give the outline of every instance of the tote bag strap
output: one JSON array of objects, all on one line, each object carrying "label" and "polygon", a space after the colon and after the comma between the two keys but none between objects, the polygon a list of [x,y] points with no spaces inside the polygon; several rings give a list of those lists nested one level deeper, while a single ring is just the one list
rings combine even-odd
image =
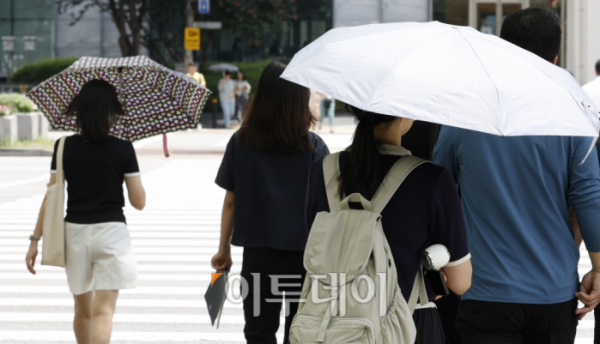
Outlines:
[{"label": "tote bag strap", "polygon": [[64,149],[65,141],[67,136],[64,136],[60,138],[59,143],[57,150],[56,167],[56,177],[57,183],[61,183],[64,181],[63,162]]}]

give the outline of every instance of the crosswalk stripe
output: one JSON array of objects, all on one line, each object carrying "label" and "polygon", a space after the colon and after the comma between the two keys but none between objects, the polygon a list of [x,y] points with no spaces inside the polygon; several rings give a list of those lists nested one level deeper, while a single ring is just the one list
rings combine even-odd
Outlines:
[{"label": "crosswalk stripe", "polygon": [[[187,308],[196,308],[206,312],[206,304],[204,300],[187,299],[183,300],[177,299],[166,300],[156,299],[122,299],[124,298],[118,300],[119,307],[155,307],[164,308],[168,307]],[[67,298],[44,298],[40,299],[32,298],[0,298],[0,306],[73,306],[74,304],[72,297]],[[226,300],[225,309],[242,309],[242,303],[232,303]]]},{"label": "crosswalk stripe", "polygon": [[[203,272],[207,273],[211,272],[215,272],[214,269],[207,264],[203,265],[194,264],[190,265],[162,264],[138,264],[137,265],[138,274],[143,274],[147,272],[189,272]],[[0,272],[15,271],[22,271],[25,273],[30,273],[25,271],[25,261],[19,264],[8,264],[0,263]],[[64,269],[55,267],[45,266],[38,266],[35,268],[39,275],[50,273],[60,274],[65,275]],[[235,273],[240,264],[237,262],[233,262],[237,264],[233,266],[232,273]]]},{"label": "crosswalk stripe", "polygon": [[[135,341],[164,343],[167,342],[190,342],[209,341],[212,343],[224,342],[231,343],[246,343],[243,333],[239,331],[231,332],[214,331],[209,332],[129,332],[114,331],[111,337],[111,341]],[[74,335],[72,331],[0,331],[0,340],[23,340],[36,343],[74,341]],[[277,334],[278,342],[283,342],[283,337],[282,330]]]}]

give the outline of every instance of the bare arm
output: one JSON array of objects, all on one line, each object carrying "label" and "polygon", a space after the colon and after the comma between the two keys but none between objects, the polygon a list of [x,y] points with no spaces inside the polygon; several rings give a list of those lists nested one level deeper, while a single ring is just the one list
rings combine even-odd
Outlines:
[{"label": "bare arm", "polygon": [[447,282],[448,286],[455,294],[460,295],[464,294],[471,286],[472,268],[471,262],[472,261],[468,260],[456,266],[448,266],[441,268],[447,277]]},{"label": "bare arm", "polygon": [[129,199],[131,204],[135,209],[142,210],[145,206],[146,200],[146,196],[145,191],[142,184],[140,176],[135,176],[131,177],[125,177],[125,182],[127,187]]},{"label": "bare arm", "polygon": [[235,195],[233,191],[227,191],[224,201],[222,213],[221,226],[221,233],[218,253],[213,257],[211,263],[212,267],[220,271],[229,270],[232,265],[231,254],[231,245],[230,243],[234,228],[234,213],[235,205],[234,207]]},{"label": "bare arm", "polygon": [[[35,240],[31,240],[28,252],[26,255],[26,263],[27,269],[33,274],[37,274],[34,268],[38,252],[38,245],[39,241]],[[46,198],[45,196],[41,205],[36,224],[33,234],[36,237],[41,238],[43,233],[43,222],[45,211]],[[51,174],[50,180],[48,186],[56,184],[56,174]]]}]

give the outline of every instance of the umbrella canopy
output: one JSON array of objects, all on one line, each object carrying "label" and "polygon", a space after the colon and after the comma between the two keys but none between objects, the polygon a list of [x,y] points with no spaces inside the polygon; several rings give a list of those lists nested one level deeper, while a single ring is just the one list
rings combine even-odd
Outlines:
[{"label": "umbrella canopy", "polygon": [[230,72],[234,71],[238,71],[240,69],[236,66],[231,64],[225,63],[220,63],[212,65],[208,68],[208,70],[216,72],[223,72],[230,71]]},{"label": "umbrella canopy", "polygon": [[66,116],[65,112],[68,105],[79,92],[82,86],[90,80],[99,79],[104,80],[115,86],[126,113],[111,130],[111,135],[129,141],[133,141],[154,135],[198,127],[201,113],[207,99],[211,92],[192,79],[164,67],[145,56],[136,57],[116,58],[83,57],[62,72],[32,89],[28,95],[48,119],[53,129],[77,131],[75,118]]},{"label": "umbrella canopy", "polygon": [[469,27],[452,26],[437,22],[376,24],[331,30],[296,54],[281,77],[323,93],[367,111],[432,122],[503,136],[538,135],[584,136],[597,137],[600,129],[598,111],[573,77],[566,71],[521,48],[493,35],[487,35]]}]

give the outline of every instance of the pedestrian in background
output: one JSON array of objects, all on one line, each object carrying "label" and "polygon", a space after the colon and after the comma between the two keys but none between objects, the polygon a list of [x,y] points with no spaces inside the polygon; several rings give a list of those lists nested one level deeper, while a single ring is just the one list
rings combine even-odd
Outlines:
[{"label": "pedestrian in background", "polygon": [[238,71],[236,76],[235,87],[236,111],[236,118],[241,122],[244,116],[244,110],[247,104],[249,99],[249,95],[251,91],[251,84],[247,81],[244,72]]},{"label": "pedestrian in background", "polygon": [[[600,109],[600,60],[598,60],[595,65],[595,70],[596,78],[582,87],[585,92],[591,99],[596,107],[596,108]],[[600,344],[600,308],[596,307],[594,310],[595,323],[594,338],[594,344]],[[598,157],[600,162],[600,142],[596,142],[596,148],[598,151]],[[574,222],[574,227],[576,226],[576,222]]]},{"label": "pedestrian in background", "polygon": [[[303,253],[308,237],[305,226],[304,209],[310,163],[330,153],[320,136],[308,131],[314,120],[309,109],[309,89],[280,78],[290,60],[278,59],[268,65],[262,73],[254,96],[249,106],[240,130],[233,135],[229,142],[215,182],[226,190],[221,223],[221,235],[218,253],[211,260],[212,267],[218,270],[228,270],[233,265],[230,252],[231,245],[244,247],[241,276],[248,282],[249,292],[243,303],[245,322],[244,332],[247,343],[275,344],[282,303],[286,302],[285,340],[287,344],[290,325],[298,307],[297,302],[305,275],[303,264]],[[271,281],[279,281],[280,287],[274,291]],[[287,274],[287,278],[276,278]],[[281,292],[285,291],[285,300]]]},{"label": "pedestrian in background", "polygon": [[[415,168],[398,188],[381,213],[382,226],[397,268],[398,282],[404,298],[408,301],[426,248],[434,244],[444,244],[450,253],[450,263],[443,268],[449,288],[459,295],[469,289],[471,277],[471,265],[464,220],[460,203],[454,182],[445,168],[429,163],[425,163]],[[391,168],[404,156],[412,154],[402,146],[402,138],[411,128],[413,120],[363,111],[350,105],[349,110],[356,118],[358,123],[351,146],[339,156],[340,176],[340,200],[354,193],[359,193],[368,200],[372,199]],[[323,168],[323,159],[318,159],[311,167],[306,206],[307,229],[311,227],[318,212],[330,212]],[[439,316],[433,303],[419,305],[414,315],[417,332],[416,344],[446,344]],[[435,296],[427,278],[425,282],[429,300],[435,300]]]},{"label": "pedestrian in background", "polygon": [[319,123],[321,119],[321,101],[323,98],[323,94],[317,91],[311,89],[310,91],[309,104],[309,108],[312,115],[314,119],[311,127],[312,131],[317,129],[317,123]]},{"label": "pedestrian in background", "polygon": [[[578,319],[594,308],[600,300],[600,232],[596,229],[600,221],[600,182],[598,158],[589,158],[582,163],[592,142],[592,137],[526,136],[502,137],[443,125],[434,151],[433,162],[448,168],[455,182],[460,183],[462,200],[469,237],[469,248],[473,258],[473,282],[471,287],[462,297],[456,322],[465,344],[496,343],[574,343]],[[556,63],[561,42],[561,28],[553,12],[538,8],[529,8],[509,14],[504,21],[501,31],[502,38],[536,54],[551,63]],[[578,271],[579,249],[575,241],[570,215],[571,206],[576,212],[581,231],[590,255],[592,270],[584,276],[579,287]],[[577,297],[587,306],[577,310]]]},{"label": "pedestrian in background", "polygon": [[583,89],[588,95],[594,103],[594,104],[600,111],[600,60],[598,60],[595,65],[595,70],[596,78],[582,87]]},{"label": "pedestrian in background", "polygon": [[[66,110],[68,115],[75,116],[80,133],[66,138],[64,145],[63,170],[66,177],[68,200],[65,220],[66,254],[66,274],[69,287],[74,296],[75,314],[73,326],[78,344],[98,344],[111,342],[112,321],[119,290],[136,287],[137,274],[136,263],[124,214],[123,182],[126,182],[130,203],[139,211],[145,207],[145,192],[142,185],[135,151],[131,143],[109,136],[109,131],[123,113],[115,88],[105,81],[93,80],[84,85]],[[27,267],[32,274],[37,274],[34,268],[38,250],[38,241],[42,235],[42,227],[46,201],[44,198],[26,259]],[[52,159],[50,185],[56,184],[57,142]]]},{"label": "pedestrian in background", "polygon": [[219,82],[218,87],[219,95],[221,106],[223,113],[224,124],[225,128],[230,128],[230,121],[233,114],[235,110],[235,82],[231,78],[231,74],[229,71],[225,71],[223,78]]},{"label": "pedestrian in background", "polygon": [[319,130],[321,130],[324,119],[326,117],[328,118],[330,129],[330,133],[334,133],[333,125],[335,114],[335,100],[331,97],[325,94],[321,94],[322,98],[320,101],[320,113],[321,117],[319,123]]},{"label": "pedestrian in background", "polygon": [[204,77],[202,73],[197,72],[197,68],[195,64],[191,62],[188,66],[188,72],[186,75],[191,78],[195,80],[199,83],[205,87],[206,87],[206,82]]}]

